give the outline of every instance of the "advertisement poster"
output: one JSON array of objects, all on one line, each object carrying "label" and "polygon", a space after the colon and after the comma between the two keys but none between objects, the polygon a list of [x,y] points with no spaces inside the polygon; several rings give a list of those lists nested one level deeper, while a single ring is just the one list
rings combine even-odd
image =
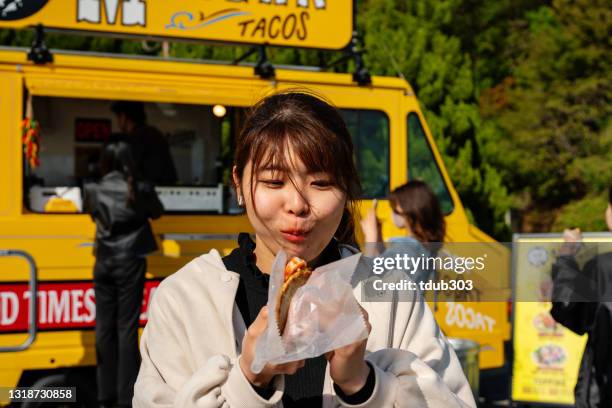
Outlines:
[{"label": "advertisement poster", "polygon": [[[587,336],[579,336],[557,323],[550,315],[552,283],[551,271],[562,243],[562,234],[516,234],[513,241],[513,293],[514,297],[513,312],[513,345],[514,351],[512,385],[512,401],[574,406],[574,389],[583,352],[586,344]],[[587,246],[576,254],[575,259],[581,267],[595,255],[591,247]],[[585,241],[603,242],[600,234],[584,234]],[[604,241],[610,240],[609,233]]]},{"label": "advertisement poster", "polygon": [[549,302],[536,303],[532,302],[521,302],[515,304],[514,350],[512,394],[512,400],[517,401],[574,405],[574,388],[577,378],[578,369],[586,341],[586,336],[579,336],[566,329],[554,321],[549,312],[551,306]]}]

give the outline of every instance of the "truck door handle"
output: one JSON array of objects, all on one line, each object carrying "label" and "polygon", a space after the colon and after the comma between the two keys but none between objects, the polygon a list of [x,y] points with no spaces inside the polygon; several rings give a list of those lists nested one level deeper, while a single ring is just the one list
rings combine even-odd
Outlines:
[{"label": "truck door handle", "polygon": [[4,249],[0,249],[0,256],[9,257],[20,257],[25,259],[28,263],[30,268],[29,289],[31,295],[29,301],[29,308],[28,337],[21,345],[0,347],[0,352],[9,352],[22,351],[28,349],[33,343],[37,334],[38,310],[38,306],[37,287],[38,283],[37,268],[36,264],[32,256],[28,253],[22,250]]}]

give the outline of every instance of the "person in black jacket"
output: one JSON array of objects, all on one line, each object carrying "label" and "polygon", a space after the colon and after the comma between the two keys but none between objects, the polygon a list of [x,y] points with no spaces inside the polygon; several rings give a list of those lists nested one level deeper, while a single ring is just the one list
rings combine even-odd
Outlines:
[{"label": "person in black jacket", "polygon": [[115,113],[120,130],[127,136],[126,140],[130,145],[136,169],[142,178],[157,185],[174,185],[177,181],[177,174],[168,143],[159,129],[147,124],[147,118],[143,102],[132,101],[117,101],[112,104],[111,111]]},{"label": "person in black jacket", "polygon": [[153,185],[148,182],[137,182],[136,175],[129,145],[119,137],[114,137],[115,142],[107,144],[103,149],[100,160],[101,180],[97,183],[86,184],[84,202],[86,210],[96,223],[95,247],[94,286],[96,302],[96,341],[98,397],[101,406],[110,406],[116,403],[120,406],[131,406],[134,385],[140,364],[138,345],[138,327],[144,287],[146,267],[146,255],[156,250],[157,245],[148,219],[161,217],[163,207],[156,194]]},{"label": "person in black jacket", "polygon": [[[577,408],[612,407],[612,353],[610,337],[612,336],[612,252],[602,253],[589,260],[581,271],[574,256],[582,237],[579,229],[564,231],[564,243],[560,251],[560,255],[553,266],[552,274],[553,280],[553,303],[551,314],[555,320],[577,334],[588,334],[587,344],[583,355],[575,388],[575,402]],[[609,189],[609,202],[606,210],[605,217],[608,229],[612,232],[612,187]]]}]

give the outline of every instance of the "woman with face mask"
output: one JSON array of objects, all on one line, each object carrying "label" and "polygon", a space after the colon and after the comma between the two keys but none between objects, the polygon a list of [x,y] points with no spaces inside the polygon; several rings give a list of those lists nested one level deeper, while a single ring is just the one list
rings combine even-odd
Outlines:
[{"label": "woman with face mask", "polygon": [[[381,232],[381,224],[376,215],[376,205],[371,209],[361,222],[361,227],[364,234],[365,244],[365,254],[370,256],[393,257],[397,254],[406,254],[411,257],[436,256],[443,243],[446,229],[445,222],[438,199],[435,194],[424,181],[413,180],[397,188],[390,193],[389,200],[392,211],[392,220],[396,228],[406,229],[406,235],[402,237],[394,237],[389,240],[389,248],[385,249]],[[417,282],[426,281],[432,278],[433,270],[420,268],[414,271],[408,271],[411,279]]]},{"label": "woman with face mask", "polygon": [[[272,264],[279,250],[304,259],[314,268],[357,253],[347,242],[354,242],[353,206],[359,195],[359,182],[353,159],[353,147],[347,128],[338,111],[322,99],[304,91],[289,91],[267,97],[254,106],[237,141],[233,177],[239,204],[244,207],[254,232],[253,236],[240,234],[237,249],[222,258],[216,249],[197,258],[161,283],[156,292],[141,341],[142,363],[136,385],[133,403],[135,407],[352,407],[475,407],[475,402],[458,360],[422,299],[416,293],[407,306],[393,314],[390,302],[360,302],[369,337],[314,358],[277,365],[268,363],[259,374],[251,370],[256,344],[268,325],[267,295]],[[363,282],[355,281],[353,294],[359,300]]]}]

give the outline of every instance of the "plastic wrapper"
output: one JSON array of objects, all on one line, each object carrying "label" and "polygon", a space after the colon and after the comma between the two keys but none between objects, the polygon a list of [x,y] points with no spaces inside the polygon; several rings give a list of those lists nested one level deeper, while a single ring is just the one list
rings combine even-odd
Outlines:
[{"label": "plastic wrapper", "polygon": [[356,268],[361,254],[357,254],[320,267],[314,270],[307,283],[296,292],[291,302],[285,331],[281,337],[276,319],[276,307],[279,295],[284,279],[284,270],[288,259],[286,253],[280,251],[274,261],[270,278],[268,297],[268,325],[266,330],[258,339],[254,358],[251,369],[254,373],[259,373],[267,363],[278,364],[316,357],[325,353],[367,338],[367,329],[362,312],[353,294],[351,279]]}]

